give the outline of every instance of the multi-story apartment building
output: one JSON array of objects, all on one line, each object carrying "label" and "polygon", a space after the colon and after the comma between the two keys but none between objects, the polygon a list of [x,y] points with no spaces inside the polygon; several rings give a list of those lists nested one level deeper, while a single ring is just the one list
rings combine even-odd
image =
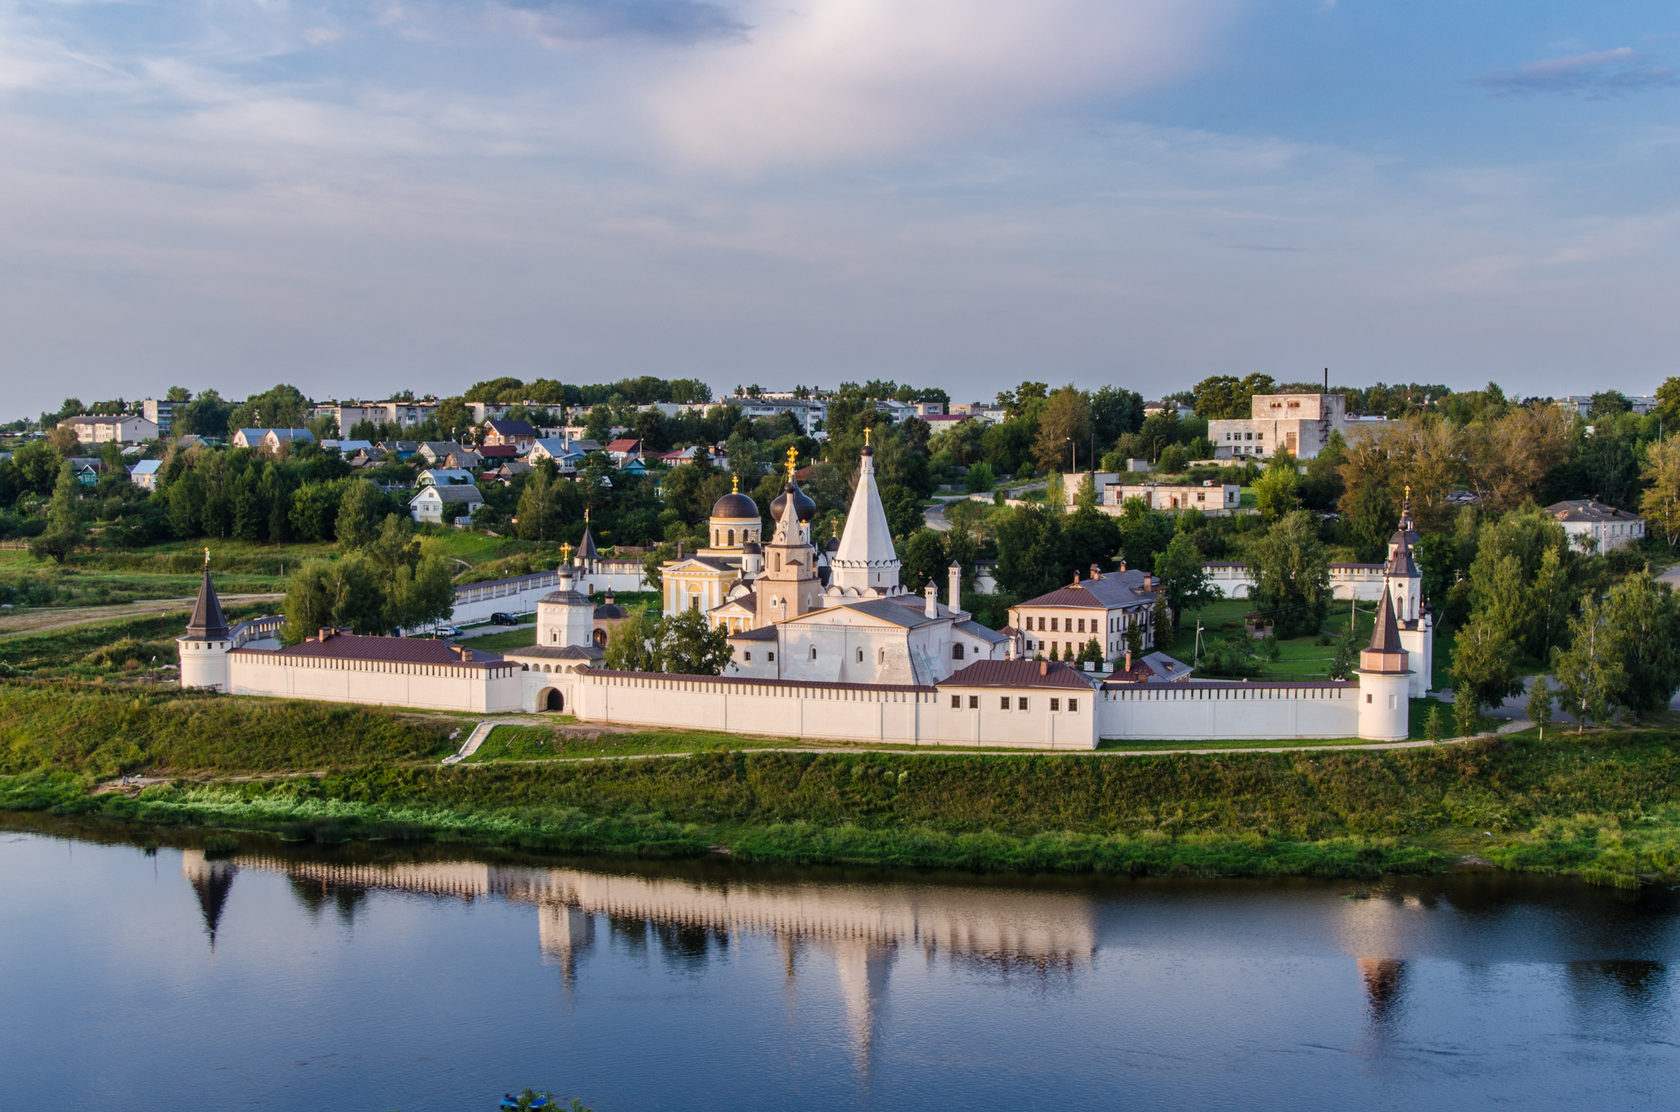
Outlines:
[{"label": "multi-story apartment building", "polygon": [[1255,394],[1251,400],[1251,416],[1246,419],[1210,419],[1208,434],[1218,459],[1254,457],[1268,458],[1279,450],[1286,450],[1297,459],[1312,459],[1325,447],[1332,432],[1338,432],[1350,444],[1386,423],[1386,418],[1348,416],[1344,395],[1328,393],[1304,394]]}]

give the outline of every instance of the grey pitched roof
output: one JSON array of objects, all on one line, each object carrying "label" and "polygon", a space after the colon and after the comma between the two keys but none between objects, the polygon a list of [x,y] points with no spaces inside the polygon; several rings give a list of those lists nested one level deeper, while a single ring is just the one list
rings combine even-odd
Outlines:
[{"label": "grey pitched roof", "polygon": [[777,630],[772,626],[764,626],[730,635],[729,640],[764,641],[773,641],[777,639]]},{"label": "grey pitched roof", "polygon": [[560,645],[534,645],[509,651],[506,655],[510,658],[530,657],[547,659],[596,660],[603,658],[604,652],[599,648],[592,646]]},{"label": "grey pitched roof", "polygon": [[1008,635],[988,628],[973,620],[965,620],[957,623],[955,628],[967,634],[992,643],[1001,643],[1009,640]]},{"label": "grey pitched roof", "polygon": [[422,497],[428,492],[434,492],[441,501],[450,502],[481,503],[484,499],[474,484],[455,484],[443,485],[429,484],[418,493],[413,501]]},{"label": "grey pitched roof", "polygon": [[576,556],[578,560],[595,560],[600,557],[590,528],[586,521],[585,529],[577,549]]},{"label": "grey pitched roof", "polygon": [[1146,590],[1143,586],[1146,574],[1138,569],[1103,573],[1095,578],[1085,579],[1017,604],[1020,607],[1057,607],[1091,609],[1114,609],[1146,603],[1152,604],[1159,594],[1158,587]]},{"label": "grey pitched roof", "polygon": [[1545,511],[1561,522],[1586,522],[1629,521],[1638,520],[1637,515],[1596,500],[1569,500],[1546,506]]},{"label": "grey pitched roof", "polygon": [[1392,604],[1392,597],[1385,592],[1381,613],[1378,618],[1369,647],[1369,651],[1391,653],[1403,651],[1398,634],[1398,626]]}]

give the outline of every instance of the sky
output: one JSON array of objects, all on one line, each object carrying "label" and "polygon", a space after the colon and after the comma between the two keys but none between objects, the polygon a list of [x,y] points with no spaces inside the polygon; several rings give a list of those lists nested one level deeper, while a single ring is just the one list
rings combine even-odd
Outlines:
[{"label": "sky", "polygon": [[775,388],[887,377],[983,399],[1026,379],[1162,393],[1220,373],[1477,386],[1494,379],[1515,395],[1653,390],[1680,361],[1680,9],[1671,2],[1566,3],[1549,0],[640,0],[0,0],[0,393],[8,416],[56,408],[62,398],[148,397],[176,384],[236,396],[288,381],[318,399],[451,392],[498,374],[586,383],[646,374]]}]

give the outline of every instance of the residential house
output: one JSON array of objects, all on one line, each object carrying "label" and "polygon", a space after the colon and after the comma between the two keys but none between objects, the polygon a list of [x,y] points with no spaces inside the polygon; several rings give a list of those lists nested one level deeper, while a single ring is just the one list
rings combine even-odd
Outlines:
[{"label": "residential house", "polygon": [[560,460],[573,453],[573,449],[569,441],[563,437],[546,437],[535,440],[527,456],[529,463],[545,458],[552,459],[558,464]]},{"label": "residential house", "polygon": [[418,442],[404,440],[380,441],[376,447],[387,457],[393,458],[399,462],[405,462],[417,452],[419,446]]},{"label": "residential house", "polygon": [[314,435],[306,428],[242,428],[236,430],[231,440],[232,446],[265,450],[273,454],[297,441],[314,441]]},{"label": "residential house", "polygon": [[605,450],[614,464],[621,467],[632,458],[639,458],[643,455],[642,448],[642,441],[634,438],[619,438],[611,441],[605,446]]},{"label": "residential house", "polygon": [[67,426],[75,430],[78,441],[90,445],[106,443],[135,444],[157,439],[158,435],[158,426],[156,422],[135,414],[105,416],[85,415],[73,416],[58,423],[60,427]]},{"label": "residential house", "polygon": [[420,489],[410,502],[410,509],[413,520],[418,523],[443,524],[446,519],[446,507],[458,506],[463,508],[461,515],[469,518],[480,510],[484,504],[483,496],[474,484],[460,485],[428,485]]},{"label": "residential house", "polygon": [[1093,638],[1099,643],[1105,661],[1123,659],[1127,651],[1127,631],[1135,626],[1141,630],[1143,648],[1155,647],[1154,607],[1162,592],[1150,573],[1127,569],[1123,563],[1119,571],[1103,573],[1093,564],[1088,578],[1075,577],[1074,583],[1020,603],[1010,609],[1010,625],[1019,632],[1022,654],[1029,657],[1040,654],[1048,657],[1053,650],[1062,659],[1078,655]]},{"label": "residential house", "polygon": [[416,487],[429,485],[451,486],[464,484],[471,485],[474,481],[473,473],[465,470],[455,470],[440,468],[422,470],[416,477]]},{"label": "residential house", "polygon": [[148,491],[155,491],[161,464],[160,460],[151,459],[139,461],[129,472],[130,480],[135,486]]},{"label": "residential house", "polygon": [[522,420],[494,419],[485,422],[482,446],[513,446],[519,456],[525,455],[531,448],[537,437],[537,432],[530,422]]},{"label": "residential house", "polygon": [[97,484],[100,475],[104,469],[103,461],[97,458],[85,457],[69,457],[66,462],[70,465],[73,475],[79,483],[85,486],[93,486]]},{"label": "residential house", "polygon": [[445,461],[448,456],[466,450],[459,443],[452,441],[425,441],[419,443],[415,454],[426,462],[431,467],[446,466]]},{"label": "residential house", "polygon": [[1212,514],[1230,514],[1240,507],[1241,486],[1237,484],[1179,484],[1110,482],[1103,487],[1100,507],[1109,512],[1118,514],[1132,497],[1140,499],[1150,508],[1170,512],[1180,512],[1193,508]]},{"label": "residential house", "polygon": [[1646,524],[1643,519],[1632,513],[1595,500],[1569,500],[1546,506],[1545,511],[1559,521],[1572,543],[1583,550],[1601,553],[1624,548],[1635,544],[1646,535]]}]

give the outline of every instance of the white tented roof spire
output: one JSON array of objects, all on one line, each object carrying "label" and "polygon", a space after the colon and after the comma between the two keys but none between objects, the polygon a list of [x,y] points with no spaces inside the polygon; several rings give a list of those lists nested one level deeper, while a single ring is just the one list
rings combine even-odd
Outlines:
[{"label": "white tented roof spire", "polygon": [[861,455],[859,478],[839,546],[830,556],[831,586],[846,590],[889,593],[898,591],[900,567],[875,479],[872,449],[867,441]]}]

